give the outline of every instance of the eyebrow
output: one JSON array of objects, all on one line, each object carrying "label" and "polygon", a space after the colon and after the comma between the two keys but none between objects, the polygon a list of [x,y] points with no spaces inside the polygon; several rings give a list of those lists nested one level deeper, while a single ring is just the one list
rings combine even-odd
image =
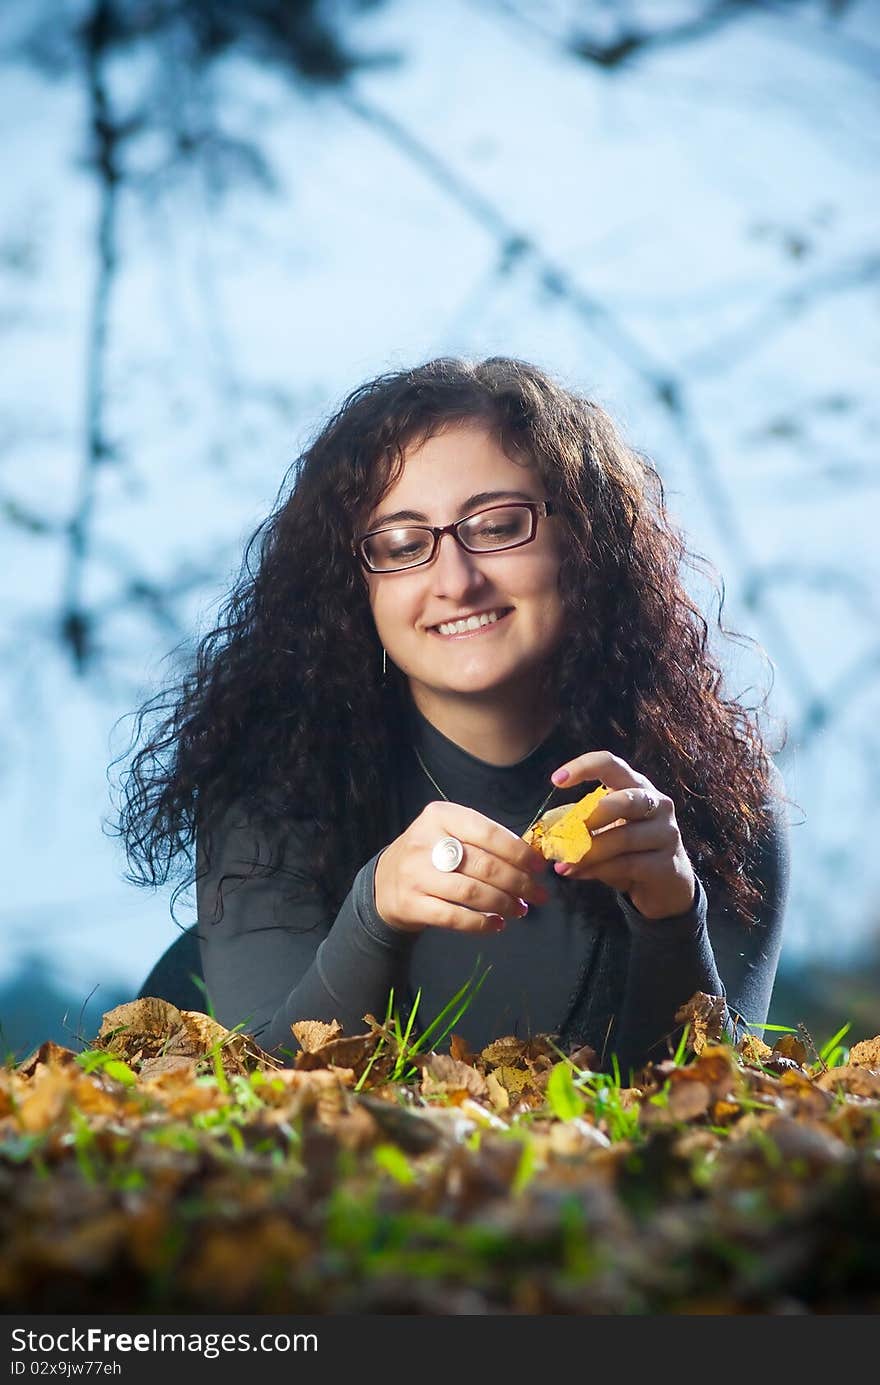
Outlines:
[{"label": "eyebrow", "polygon": [[[539,498],[522,490],[496,490],[476,493],[468,497],[459,508],[458,517],[463,517],[480,507],[499,500],[515,499],[535,502]],[[382,528],[407,520],[429,523],[429,518],[426,514],[413,510],[405,509],[377,517],[370,525],[371,530]]]}]

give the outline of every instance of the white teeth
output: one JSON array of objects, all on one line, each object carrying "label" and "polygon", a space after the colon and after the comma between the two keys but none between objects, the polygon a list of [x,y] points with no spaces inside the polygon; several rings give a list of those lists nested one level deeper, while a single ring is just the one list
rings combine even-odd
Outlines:
[{"label": "white teeth", "polygon": [[491,611],[478,616],[474,616],[458,621],[440,624],[436,627],[441,634],[448,635],[464,633],[469,630],[473,630],[491,623],[496,623],[500,616],[497,611]]}]

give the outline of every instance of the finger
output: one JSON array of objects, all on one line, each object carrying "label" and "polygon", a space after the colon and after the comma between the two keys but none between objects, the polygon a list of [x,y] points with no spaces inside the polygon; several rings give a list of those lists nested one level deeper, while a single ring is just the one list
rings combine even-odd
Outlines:
[{"label": "finger", "polygon": [[439,898],[482,914],[495,914],[507,918],[524,917],[529,908],[523,898],[492,886],[465,871],[467,852],[466,848],[465,859],[457,871],[446,874],[442,885],[432,883],[428,891],[430,896]]},{"label": "finger", "polygon": [[640,786],[646,778],[633,769],[626,761],[606,750],[585,753],[565,762],[551,776],[551,781],[559,786],[572,786],[591,780],[598,780],[610,789],[620,789]]},{"label": "finger", "polygon": [[576,876],[583,868],[584,873],[598,870],[612,861],[629,854],[641,855],[658,852],[668,860],[674,855],[680,840],[677,827],[669,821],[650,819],[646,822],[628,823],[622,826],[610,826],[593,838],[590,851],[579,864],[571,865],[570,872],[557,872]]},{"label": "finger", "polygon": [[505,925],[503,916],[491,912],[483,913],[460,907],[446,899],[425,895],[421,901],[420,914],[420,921],[427,926],[444,928],[454,931],[470,933],[490,933],[502,931]]},{"label": "finger", "polygon": [[584,864],[597,867],[626,853],[644,854],[657,851],[666,853],[671,857],[679,847],[680,838],[677,826],[668,820],[651,818],[646,821],[630,823],[620,826],[610,826],[593,839],[591,850],[584,860]]},{"label": "finger", "polygon": [[475,810],[460,804],[443,802],[436,806],[444,812],[438,813],[447,831],[464,842],[483,848],[524,874],[533,875],[544,870],[547,866],[544,857],[515,833]]},{"label": "finger", "polygon": [[523,900],[537,904],[546,903],[550,894],[542,881],[529,872],[518,870],[486,848],[470,843],[464,843],[464,856],[457,873],[480,881],[511,897],[517,903]]},{"label": "finger", "polygon": [[606,861],[569,867],[565,878],[575,879],[596,880],[622,892],[627,892],[639,885],[654,881],[670,871],[670,858],[667,850],[625,852]]},{"label": "finger", "polygon": [[643,786],[636,788],[629,788],[611,792],[601,799],[590,815],[588,824],[591,834],[621,819],[635,822],[645,820],[655,815],[662,802],[671,805],[671,800],[666,800],[648,781],[644,781]]}]

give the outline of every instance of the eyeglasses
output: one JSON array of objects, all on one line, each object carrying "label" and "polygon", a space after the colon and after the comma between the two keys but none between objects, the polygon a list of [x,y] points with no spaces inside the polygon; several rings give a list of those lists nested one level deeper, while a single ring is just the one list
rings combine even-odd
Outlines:
[{"label": "eyeglasses", "polygon": [[351,549],[369,571],[384,573],[402,570],[426,564],[433,560],[443,535],[449,533],[461,547],[471,554],[504,551],[527,544],[536,537],[538,516],[547,516],[555,512],[550,501],[530,502],[515,502],[490,507],[446,526],[404,525],[375,530],[354,539]]}]

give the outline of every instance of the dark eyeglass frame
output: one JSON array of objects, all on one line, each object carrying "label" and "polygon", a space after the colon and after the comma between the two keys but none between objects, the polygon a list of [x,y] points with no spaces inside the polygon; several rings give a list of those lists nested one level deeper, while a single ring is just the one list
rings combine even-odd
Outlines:
[{"label": "dark eyeglass frame", "polygon": [[[381,575],[402,571],[408,571],[431,562],[436,556],[441,538],[448,532],[466,552],[479,555],[510,551],[533,541],[536,537],[539,517],[546,517],[556,512],[552,501],[511,501],[483,508],[446,526],[433,526],[404,522],[394,525],[387,525],[355,537],[351,544],[352,551],[368,571]],[[531,519],[530,533],[525,538],[491,549],[469,547],[459,533],[461,526],[478,517],[497,509],[528,509]],[[365,545],[368,540],[382,533],[395,531],[402,528],[418,530],[432,535],[433,545],[426,558],[394,568],[373,568],[366,555]]]}]

